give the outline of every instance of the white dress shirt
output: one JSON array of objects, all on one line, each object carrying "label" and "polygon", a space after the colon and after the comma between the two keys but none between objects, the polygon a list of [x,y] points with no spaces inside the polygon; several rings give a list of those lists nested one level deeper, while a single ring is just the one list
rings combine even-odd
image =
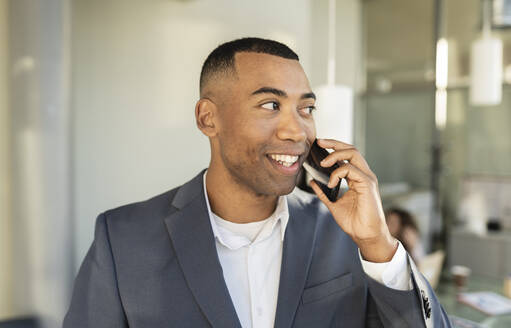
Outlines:
[{"label": "white dress shirt", "polygon": [[[222,219],[211,211],[206,189],[206,171],[203,178],[204,184],[204,192],[213,233],[215,237],[217,250],[225,281],[242,327],[247,328],[258,328],[273,327],[276,311],[284,236],[289,216],[287,200],[286,196],[279,197],[277,207],[271,216],[261,221],[241,224],[235,223]],[[390,262],[384,263],[374,263],[363,260],[359,252],[363,268],[366,274],[388,287],[403,290],[411,290],[410,270],[407,261],[407,254],[400,242],[398,250]]]}]

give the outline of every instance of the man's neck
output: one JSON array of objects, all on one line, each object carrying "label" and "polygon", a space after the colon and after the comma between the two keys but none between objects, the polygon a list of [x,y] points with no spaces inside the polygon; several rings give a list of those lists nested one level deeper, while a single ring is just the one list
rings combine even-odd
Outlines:
[{"label": "man's neck", "polygon": [[227,174],[210,166],[206,174],[206,187],[208,198],[212,212],[224,219],[236,223],[248,223],[263,220],[269,217],[274,211],[277,205],[278,196],[257,195],[245,186],[239,184],[231,177]]}]

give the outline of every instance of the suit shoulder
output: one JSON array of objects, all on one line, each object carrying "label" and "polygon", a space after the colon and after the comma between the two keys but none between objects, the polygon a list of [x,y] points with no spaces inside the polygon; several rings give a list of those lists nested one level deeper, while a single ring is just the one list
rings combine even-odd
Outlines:
[{"label": "suit shoulder", "polygon": [[169,211],[171,207],[172,201],[180,187],[175,188],[150,198],[146,200],[123,205],[113,209],[108,210],[104,212],[105,219],[109,221],[114,220],[134,218],[138,217],[142,218],[157,217],[166,215]]}]

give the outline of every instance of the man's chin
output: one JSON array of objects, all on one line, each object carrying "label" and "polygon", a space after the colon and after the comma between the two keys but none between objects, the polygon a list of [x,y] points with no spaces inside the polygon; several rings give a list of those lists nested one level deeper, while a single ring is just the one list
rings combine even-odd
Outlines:
[{"label": "man's chin", "polygon": [[274,186],[274,194],[278,196],[288,195],[289,194],[293,191],[296,186],[296,180],[295,178],[292,182],[288,182],[277,184],[279,185]]},{"label": "man's chin", "polygon": [[295,189],[296,185],[293,185],[283,191],[280,195],[281,195],[281,196],[290,194]]}]

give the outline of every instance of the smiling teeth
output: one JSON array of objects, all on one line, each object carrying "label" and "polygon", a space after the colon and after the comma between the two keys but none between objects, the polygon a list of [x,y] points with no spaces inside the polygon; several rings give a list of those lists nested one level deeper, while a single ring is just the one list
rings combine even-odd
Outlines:
[{"label": "smiling teeth", "polygon": [[278,154],[271,154],[270,157],[274,160],[278,162],[282,165],[286,167],[290,167],[292,165],[298,160],[299,156],[288,155]]}]

